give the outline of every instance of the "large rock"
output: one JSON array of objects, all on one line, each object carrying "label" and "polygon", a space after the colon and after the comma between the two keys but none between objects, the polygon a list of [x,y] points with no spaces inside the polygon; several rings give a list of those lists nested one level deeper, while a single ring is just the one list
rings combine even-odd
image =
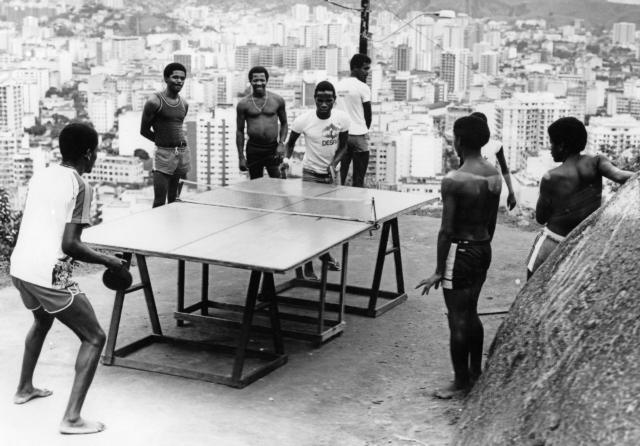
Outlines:
[{"label": "large rock", "polygon": [[480,446],[484,445],[553,446],[585,445],[640,446],[640,175],[635,175],[606,205],[575,229],[537,272],[518,295],[507,317],[499,329],[490,350],[485,372],[470,395],[458,424],[454,445]]}]

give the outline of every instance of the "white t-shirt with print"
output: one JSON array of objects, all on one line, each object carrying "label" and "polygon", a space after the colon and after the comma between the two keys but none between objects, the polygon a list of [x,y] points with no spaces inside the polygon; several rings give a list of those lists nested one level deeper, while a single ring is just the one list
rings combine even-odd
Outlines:
[{"label": "white t-shirt with print", "polygon": [[63,289],[76,283],[71,280],[71,259],[63,253],[61,244],[65,227],[68,222],[90,226],[90,213],[92,194],[91,185],[72,168],[58,165],[52,165],[43,171],[33,176],[29,183],[27,199],[16,246],[11,257],[10,275],[25,281],[40,286],[53,289]]},{"label": "white t-shirt with print", "polygon": [[369,131],[366,125],[363,103],[371,101],[371,91],[369,86],[354,77],[348,77],[340,80],[336,86],[336,93],[337,97],[335,107],[339,110],[346,112],[348,114],[351,124],[349,131],[350,135],[366,135]]},{"label": "white t-shirt with print", "polygon": [[333,109],[329,118],[323,120],[317,117],[315,109],[297,117],[290,130],[305,136],[306,150],[303,160],[303,168],[309,169],[317,173],[327,173],[327,168],[333,161],[337,150],[339,146],[339,134],[349,130],[350,121],[346,113],[339,110]]}]

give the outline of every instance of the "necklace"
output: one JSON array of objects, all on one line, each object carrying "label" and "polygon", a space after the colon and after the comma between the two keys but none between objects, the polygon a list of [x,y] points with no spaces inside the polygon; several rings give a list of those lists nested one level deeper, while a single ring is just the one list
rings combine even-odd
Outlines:
[{"label": "necklace", "polygon": [[265,91],[265,101],[262,106],[262,107],[259,108],[256,104],[254,100],[253,93],[251,96],[252,101],[255,107],[261,112],[262,110],[265,106],[268,100],[268,95]]}]

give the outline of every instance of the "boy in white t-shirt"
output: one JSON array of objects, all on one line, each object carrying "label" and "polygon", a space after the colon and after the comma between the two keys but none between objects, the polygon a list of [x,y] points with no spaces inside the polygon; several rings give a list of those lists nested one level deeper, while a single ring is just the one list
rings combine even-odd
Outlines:
[{"label": "boy in white t-shirt", "polygon": [[101,432],[106,428],[103,423],[81,419],[80,412],[95,372],[105,340],[105,335],[86,296],[72,279],[72,259],[90,263],[102,264],[113,270],[123,268],[123,260],[93,251],[80,240],[83,228],[90,225],[91,187],[80,175],[91,172],[97,157],[98,136],[95,130],[86,124],[74,123],[63,128],[59,138],[62,164],[50,166],[30,180],[28,194],[17,243],[12,255],[10,272],[14,285],[19,291],[24,304],[34,315],[34,323],[27,336],[20,380],[14,400],[15,404],[23,404],[34,398],[50,396],[52,392],[34,387],[31,381],[46,336],[56,318],[74,332],[82,342],[76,363],[76,374],[67,408],[60,426],[61,434],[87,434]]},{"label": "boy in white t-shirt", "polygon": [[347,113],[351,122],[349,130],[349,136],[346,154],[342,159],[340,172],[342,184],[345,184],[351,163],[353,161],[352,187],[364,187],[364,182],[369,162],[369,140],[368,133],[372,122],[371,91],[366,83],[370,68],[371,59],[363,54],[355,54],[350,61],[351,75],[339,81],[336,87],[337,96],[336,103],[336,109],[341,110]]},{"label": "boy in white t-shirt", "polygon": [[[307,112],[297,118],[292,125],[290,136],[285,146],[285,156],[282,167],[287,168],[296,143],[301,134],[305,136],[306,149],[303,161],[303,181],[330,184],[334,183],[333,178],[337,175],[336,168],[346,151],[349,132],[350,120],[346,113],[339,110],[332,110],[335,103],[336,93],[334,86],[329,81],[322,81],[316,85],[314,97],[316,102],[316,109]],[[305,267],[304,273],[307,278],[318,280],[310,261]],[[329,270],[340,271],[340,264],[328,253],[329,259]],[[298,270],[298,275],[302,274]]]}]

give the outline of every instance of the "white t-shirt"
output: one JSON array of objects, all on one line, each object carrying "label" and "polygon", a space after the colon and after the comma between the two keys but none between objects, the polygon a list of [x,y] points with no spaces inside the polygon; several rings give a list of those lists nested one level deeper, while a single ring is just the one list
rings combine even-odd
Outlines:
[{"label": "white t-shirt", "polygon": [[369,130],[366,125],[364,114],[363,102],[371,102],[371,91],[368,85],[353,77],[349,77],[341,79],[336,86],[336,90],[337,98],[335,108],[347,113],[351,122],[351,126],[349,132],[352,135],[362,135],[367,134]]},{"label": "white t-shirt", "polygon": [[481,155],[489,162],[494,166],[496,165],[497,161],[497,154],[502,147],[502,143],[498,140],[492,138],[486,145],[482,147],[481,151]]},{"label": "white t-shirt", "polygon": [[327,173],[328,166],[333,162],[335,154],[339,146],[339,134],[349,130],[350,121],[348,116],[345,112],[333,109],[329,118],[323,120],[317,117],[315,109],[307,112],[295,119],[290,130],[305,136],[306,150],[303,160],[303,168],[309,169],[317,173]]},{"label": "white t-shirt", "polygon": [[79,175],[75,169],[58,165],[52,165],[42,172],[34,176],[30,181],[24,212],[16,246],[11,257],[10,275],[25,281],[40,286],[53,289],[63,289],[76,283],[71,280],[71,259],[63,253],[61,244],[66,223],[90,225],[90,214],[92,190],[88,182]]}]

